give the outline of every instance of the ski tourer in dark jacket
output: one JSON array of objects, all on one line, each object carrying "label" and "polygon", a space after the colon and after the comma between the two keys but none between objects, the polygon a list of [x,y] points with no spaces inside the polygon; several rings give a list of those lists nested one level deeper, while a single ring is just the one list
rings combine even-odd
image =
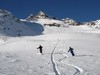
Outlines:
[{"label": "ski tourer in dark jacket", "polygon": [[36,49],[39,49],[41,54],[42,54],[42,48],[43,48],[40,44],[39,47]]},{"label": "ski tourer in dark jacket", "polygon": [[73,48],[69,47],[68,53],[69,52],[73,55],[71,56],[75,56],[74,51],[73,53]]}]

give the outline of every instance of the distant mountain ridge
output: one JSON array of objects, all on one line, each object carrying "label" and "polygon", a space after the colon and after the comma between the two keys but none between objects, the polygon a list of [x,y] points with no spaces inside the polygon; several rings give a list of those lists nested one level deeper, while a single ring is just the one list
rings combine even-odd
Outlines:
[{"label": "distant mountain ridge", "polygon": [[77,25],[78,24],[75,20],[67,18],[65,19],[60,19],[62,20],[55,18],[57,17],[52,17],[47,15],[47,14],[42,11],[38,12],[38,13],[34,15],[35,14],[32,14],[26,18],[26,21],[35,22],[41,24],[45,26],[47,25],[52,26],[58,26],[58,27],[66,24],[67,25]]},{"label": "distant mountain ridge", "polygon": [[42,34],[43,30],[44,32],[44,27],[42,26],[50,26],[65,27],[69,27],[70,25],[73,26],[85,25],[99,29],[100,29],[100,20],[93,21],[87,22],[82,22],[84,23],[78,22],[77,22],[74,20],[69,18],[63,19],[58,19],[55,17],[48,16],[47,14],[41,11],[34,15],[35,14],[32,14],[25,19],[20,19],[16,17],[11,13],[6,10],[4,10],[0,9],[0,35],[9,36],[30,36]]},{"label": "distant mountain ridge", "polygon": [[[59,26],[57,27],[62,26],[70,25],[75,26],[78,25],[76,26],[81,25],[88,25],[92,27],[100,28],[100,20],[93,21],[87,22],[78,22],[74,20],[69,18],[63,19],[58,19],[55,17],[51,17],[47,15],[47,14],[42,11],[38,12],[38,13],[34,15],[35,14],[32,14],[26,18],[27,21],[34,22],[44,25],[55,26]],[[57,22],[58,21],[60,22]]]},{"label": "distant mountain ridge", "polygon": [[34,14],[30,14],[26,19],[27,20],[31,20],[44,19],[58,19],[56,17],[48,16],[45,12],[41,11],[37,12],[39,13]]},{"label": "distant mountain ridge", "polygon": [[84,22],[83,25],[87,25],[91,27],[96,27],[94,28],[100,29],[100,20],[96,20],[96,21]]}]

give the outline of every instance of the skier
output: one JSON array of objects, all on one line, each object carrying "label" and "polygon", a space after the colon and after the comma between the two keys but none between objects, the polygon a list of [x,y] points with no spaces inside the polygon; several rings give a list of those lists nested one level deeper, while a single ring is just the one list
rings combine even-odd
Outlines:
[{"label": "skier", "polygon": [[41,54],[44,54],[42,52],[42,48],[43,48],[40,44],[39,47],[36,49],[39,49]]},{"label": "skier", "polygon": [[73,48],[69,47],[68,53],[69,52],[69,50],[72,55],[72,56],[76,56],[75,55],[73,51]]}]

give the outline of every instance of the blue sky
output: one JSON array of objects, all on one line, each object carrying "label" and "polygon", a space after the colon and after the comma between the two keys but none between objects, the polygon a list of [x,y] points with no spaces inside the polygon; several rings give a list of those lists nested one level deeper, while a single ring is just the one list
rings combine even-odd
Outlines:
[{"label": "blue sky", "polygon": [[77,21],[81,21],[82,22],[95,20],[100,19],[100,0],[0,0],[0,9],[4,9],[9,11],[13,14],[19,18],[25,18],[31,14],[32,13],[34,14],[40,11],[43,11],[50,16],[54,16],[60,19],[67,18],[71,18]]}]

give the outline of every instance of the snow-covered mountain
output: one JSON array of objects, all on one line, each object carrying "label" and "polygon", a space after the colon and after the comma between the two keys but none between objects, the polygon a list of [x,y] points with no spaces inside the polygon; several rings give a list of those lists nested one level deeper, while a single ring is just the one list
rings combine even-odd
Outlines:
[{"label": "snow-covered mountain", "polygon": [[34,22],[41,24],[45,26],[45,25],[54,26],[58,26],[58,27],[62,25],[63,24],[65,24],[60,20],[56,20],[56,18],[55,17],[51,17],[49,16],[45,13],[41,11],[39,12],[38,13],[34,15],[34,14],[29,15],[31,16],[27,16],[29,17],[25,19],[27,20],[25,21]]},{"label": "snow-covered mountain", "polygon": [[79,25],[79,23],[72,19],[67,18],[65,19],[60,19],[62,20],[55,18],[57,17],[51,17],[44,13],[44,12],[41,11],[39,12],[38,13],[34,15],[35,14],[30,14],[32,15],[28,16],[28,18],[26,18],[26,21],[35,22],[41,24],[45,26],[47,25],[48,26],[55,26],[59,27],[62,26],[75,25]]},{"label": "snow-covered mountain", "polygon": [[36,14],[30,14],[32,15],[28,16],[29,17],[25,19],[27,20],[30,21],[34,20],[32,21],[39,19],[45,19],[50,17],[46,16],[48,15],[41,11]]},{"label": "snow-covered mountain", "polygon": [[89,25],[87,26],[93,27],[97,29],[100,29],[100,20],[96,20],[96,21],[84,22],[84,25]]},{"label": "snow-covered mountain", "polygon": [[[34,23],[27,22],[23,22],[19,19],[13,15],[9,12],[5,10],[0,9],[0,35],[14,36],[24,36],[28,35],[26,36],[31,35],[36,35],[36,33],[39,34],[41,34],[43,30],[43,29],[42,25],[41,25]],[[38,27],[37,31],[36,28],[36,27]]]},{"label": "snow-covered mountain", "polygon": [[55,26],[59,27],[62,26],[66,27],[67,26],[68,28],[69,25],[74,26],[84,25],[91,26],[91,27],[99,29],[100,27],[100,20],[93,21],[87,22],[78,22],[72,19],[68,18],[62,19],[58,19],[55,17],[51,17],[49,16],[45,13],[41,11],[39,12],[38,13],[34,15],[35,14],[32,14],[26,18],[26,21],[33,22],[35,22],[41,24],[45,26]]},{"label": "snow-covered mountain", "polygon": [[[33,15],[32,13],[27,19],[23,20],[19,19],[9,12],[5,10],[0,9],[0,35],[15,36],[27,36],[27,35],[29,36],[42,34],[42,33],[44,30],[43,24],[45,26],[50,26],[65,27],[69,27],[70,25],[74,26],[72,25],[76,26],[77,25],[83,25],[80,23],[75,21],[75,20],[67,18],[66,19],[62,19],[60,20],[55,17],[51,17],[46,14],[45,13],[41,11],[37,14]],[[98,21],[87,22],[83,24],[85,24],[95,28],[98,28],[99,30],[100,26],[100,20],[96,20]]]},{"label": "snow-covered mountain", "polygon": [[66,24],[75,26],[76,25],[82,25],[82,23],[80,22],[76,22],[75,20],[68,18],[64,19],[62,19],[64,22]]}]

